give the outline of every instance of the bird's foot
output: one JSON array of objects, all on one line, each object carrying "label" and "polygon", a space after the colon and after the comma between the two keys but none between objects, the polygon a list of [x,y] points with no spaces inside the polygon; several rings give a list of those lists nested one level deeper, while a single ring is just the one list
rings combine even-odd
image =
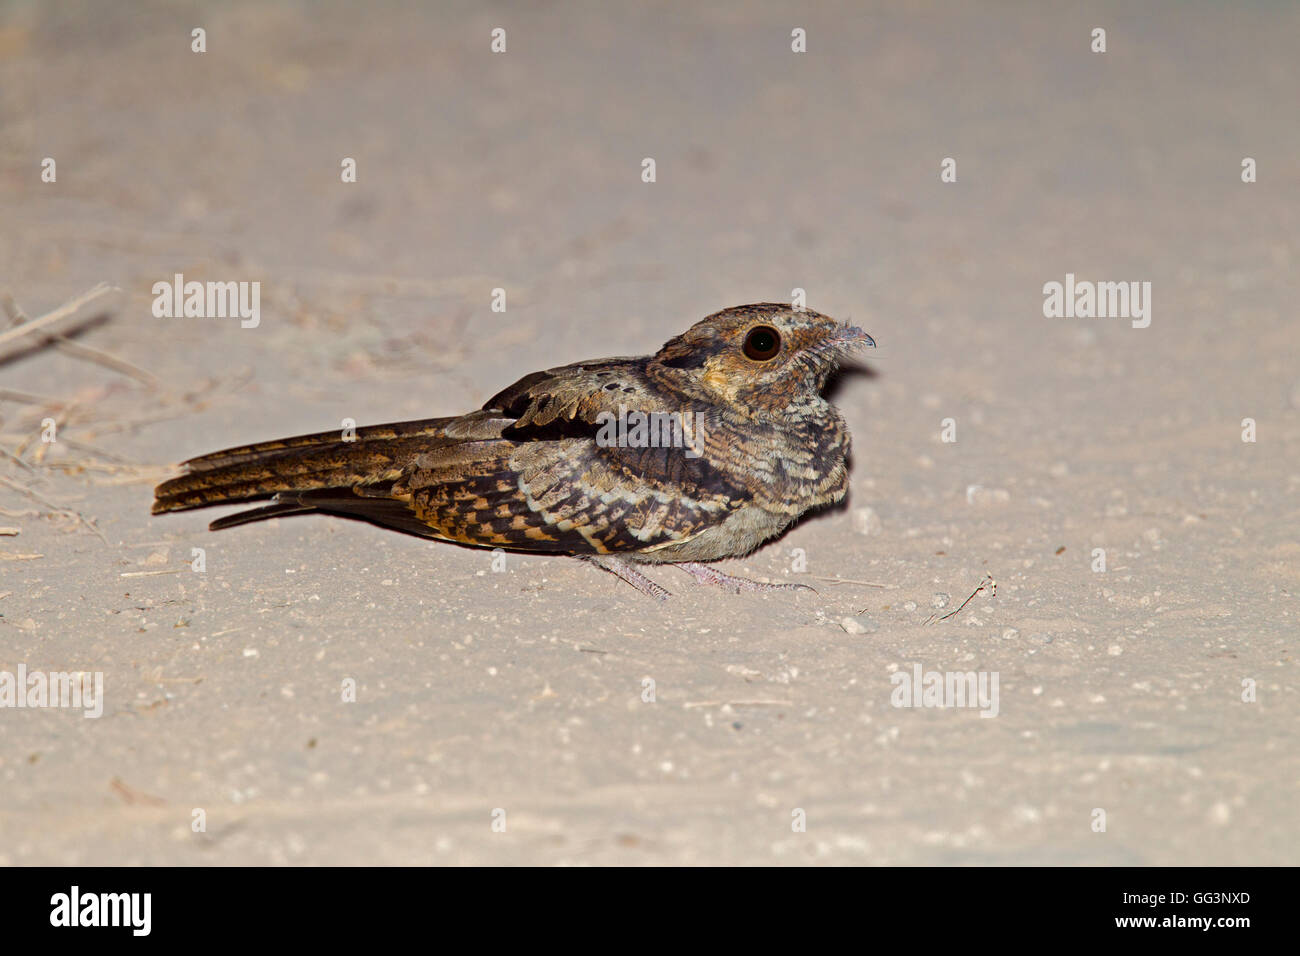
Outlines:
[{"label": "bird's foot", "polygon": [[668,590],[655,582],[641,572],[636,567],[629,563],[609,555],[583,555],[586,560],[613,574],[643,593],[660,601],[664,601],[672,594]]},{"label": "bird's foot", "polygon": [[725,588],[735,593],[780,590],[816,590],[807,585],[790,583],[775,583],[759,582],[725,573],[713,567],[697,562],[683,562],[675,565],[691,574],[699,583],[713,585]]}]

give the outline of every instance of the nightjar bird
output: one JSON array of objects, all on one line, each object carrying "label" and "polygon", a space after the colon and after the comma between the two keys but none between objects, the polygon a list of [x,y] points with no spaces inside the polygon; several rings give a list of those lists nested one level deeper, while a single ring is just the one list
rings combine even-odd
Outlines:
[{"label": "nightjar bird", "polygon": [[186,461],[183,474],[156,487],[153,514],[268,499],[267,504],[215,520],[211,531],[273,517],[317,513],[360,519],[415,535],[478,547],[586,558],[657,599],[670,593],[643,573],[645,564],[674,563],[701,581],[743,591],[792,586],[754,583],[722,572],[703,563],[745,555],[811,510],[840,501],[846,493],[850,435],[838,411],[820,394],[830,374],[855,349],[876,344],[866,332],[813,311],[762,302],[730,308],[708,316],[649,356],[591,360],[527,375],[469,414],[292,437],[223,450]]}]

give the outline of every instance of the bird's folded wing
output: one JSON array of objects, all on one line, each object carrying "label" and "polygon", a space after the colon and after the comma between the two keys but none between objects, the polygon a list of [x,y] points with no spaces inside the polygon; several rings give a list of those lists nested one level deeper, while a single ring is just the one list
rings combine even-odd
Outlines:
[{"label": "bird's folded wing", "polygon": [[602,411],[617,416],[622,408],[646,411],[674,411],[664,406],[670,404],[665,395],[650,387],[641,368],[644,360],[629,358],[612,358],[580,363],[531,373],[491,398],[483,407],[484,411],[498,411],[515,418],[514,430],[518,432],[570,422],[598,424]]},{"label": "bird's folded wing", "polygon": [[533,373],[488,401],[483,411],[465,416],[446,432],[462,439],[416,456],[398,480],[369,492],[404,501],[435,536],[464,543],[549,552],[602,553],[648,550],[687,540],[719,522],[750,499],[741,486],[690,447],[640,446],[598,441],[603,412],[616,416],[629,409],[667,412],[665,397],[646,384],[634,359],[613,359]]}]

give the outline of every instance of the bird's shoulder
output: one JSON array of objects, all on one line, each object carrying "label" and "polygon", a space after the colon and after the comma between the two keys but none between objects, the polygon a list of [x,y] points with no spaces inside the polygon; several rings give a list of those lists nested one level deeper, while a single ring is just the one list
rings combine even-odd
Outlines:
[{"label": "bird's shoulder", "polygon": [[646,357],[615,357],[581,362],[531,373],[495,395],[484,404],[483,411],[497,413],[514,419],[513,431],[543,427],[559,422],[597,423],[604,412],[617,414],[626,409],[675,411],[684,399],[646,376]]}]

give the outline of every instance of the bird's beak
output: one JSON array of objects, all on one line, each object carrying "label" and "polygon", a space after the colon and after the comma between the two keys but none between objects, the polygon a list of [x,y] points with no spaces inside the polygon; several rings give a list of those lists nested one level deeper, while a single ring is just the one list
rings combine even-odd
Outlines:
[{"label": "bird's beak", "polygon": [[872,337],[860,328],[850,325],[844,325],[832,338],[830,344],[844,352],[851,352],[864,347],[875,347],[875,343]]}]

